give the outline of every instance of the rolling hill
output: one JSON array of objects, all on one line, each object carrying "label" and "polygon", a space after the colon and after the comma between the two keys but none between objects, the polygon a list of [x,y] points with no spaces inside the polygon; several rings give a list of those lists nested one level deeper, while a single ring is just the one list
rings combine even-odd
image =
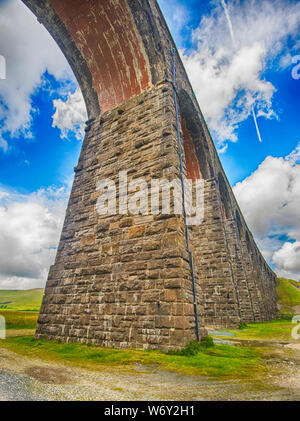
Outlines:
[{"label": "rolling hill", "polygon": [[30,290],[0,290],[0,310],[37,311],[39,311],[44,293],[44,289],[32,289]]},{"label": "rolling hill", "polygon": [[289,279],[282,278],[278,278],[277,288],[278,302],[278,308],[281,313],[300,314],[300,282]]}]

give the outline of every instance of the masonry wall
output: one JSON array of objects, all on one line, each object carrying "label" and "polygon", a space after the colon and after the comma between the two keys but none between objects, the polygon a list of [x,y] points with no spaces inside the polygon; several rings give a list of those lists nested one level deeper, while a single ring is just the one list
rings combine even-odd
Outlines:
[{"label": "masonry wall", "polygon": [[192,97],[183,89],[178,92],[182,121],[182,132],[187,172],[190,178],[197,179],[204,179],[205,185],[205,203],[204,220],[202,224],[190,228],[199,284],[204,312],[203,321],[206,327],[238,327],[241,322],[250,322],[272,320],[277,315],[276,296],[276,276],[268,266],[260,253],[244,220],[233,193],[225,175],[206,126],[203,122],[201,113],[195,106]]},{"label": "masonry wall", "polygon": [[[51,268],[38,323],[37,338],[45,336],[50,339],[87,342],[108,346],[170,349],[182,347],[195,338],[195,325],[191,275],[185,243],[183,217],[171,215],[126,216],[118,215],[102,217],[97,214],[96,205],[100,194],[97,190],[97,182],[108,177],[118,183],[119,171],[128,171],[128,181],[142,177],[150,183],[151,178],[163,178],[171,180],[179,175],[179,157],[176,141],[176,130],[172,88],[167,84],[162,84],[149,91],[104,114],[93,122],[85,139],[76,173],[55,265]],[[200,335],[206,334],[200,323]]]},{"label": "masonry wall", "polygon": [[[203,319],[205,326],[226,327],[237,327],[242,322],[250,322],[272,320],[277,315],[276,296],[276,276],[268,266],[259,251],[242,216],[241,212],[215,152],[208,147],[209,143],[198,112],[192,105],[192,101],[184,91],[181,102],[183,141],[188,144],[184,149],[187,157],[186,164],[190,169],[191,178],[204,179],[205,185],[205,203],[204,220],[202,224],[190,228],[199,283],[204,311]],[[192,151],[191,139],[194,145],[194,151]]]}]

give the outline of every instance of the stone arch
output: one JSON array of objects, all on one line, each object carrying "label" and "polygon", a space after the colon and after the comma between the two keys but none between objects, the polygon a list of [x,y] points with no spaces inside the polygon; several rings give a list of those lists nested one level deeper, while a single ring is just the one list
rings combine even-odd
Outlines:
[{"label": "stone arch", "polygon": [[111,109],[146,90],[151,88],[157,81],[162,79],[161,74],[164,64],[163,50],[153,16],[151,5],[145,0],[138,1],[110,0],[21,0],[37,17],[40,23],[44,25],[56,42],[67,59],[77,79],[85,100],[89,118],[97,117],[100,113]]},{"label": "stone arch", "polygon": [[195,180],[201,178],[208,179],[212,177],[212,168],[209,163],[209,151],[205,136],[205,134],[200,121],[198,113],[189,95],[185,90],[181,89],[179,92],[179,101],[181,122],[183,134],[183,145],[186,159],[187,177],[189,179]]}]

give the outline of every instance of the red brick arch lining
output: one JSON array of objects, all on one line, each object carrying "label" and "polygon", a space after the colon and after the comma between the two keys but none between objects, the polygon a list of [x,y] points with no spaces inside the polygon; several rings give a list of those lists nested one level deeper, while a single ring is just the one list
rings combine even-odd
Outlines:
[{"label": "red brick arch lining", "polygon": [[[154,30],[146,39],[144,32],[149,28],[145,28],[145,22],[151,25],[151,19],[143,19],[143,25],[139,27],[139,15],[136,1],[114,0],[22,0],[29,7],[51,34],[68,60],[76,76],[84,96],[90,118],[98,115],[100,111],[104,112],[113,108],[148,89],[156,82],[159,68],[158,60],[159,54],[156,54],[156,60],[153,60],[154,51],[159,50],[159,40]],[[143,7],[143,13],[147,13],[147,7]]]}]

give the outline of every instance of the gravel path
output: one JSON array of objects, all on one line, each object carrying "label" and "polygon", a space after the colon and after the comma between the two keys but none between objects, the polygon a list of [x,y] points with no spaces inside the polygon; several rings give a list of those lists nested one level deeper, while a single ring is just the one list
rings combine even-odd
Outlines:
[{"label": "gravel path", "polygon": [[6,372],[0,371],[0,401],[43,401],[48,400],[46,396],[40,395],[34,392],[31,387],[30,382],[27,376],[22,375],[10,374]]}]

